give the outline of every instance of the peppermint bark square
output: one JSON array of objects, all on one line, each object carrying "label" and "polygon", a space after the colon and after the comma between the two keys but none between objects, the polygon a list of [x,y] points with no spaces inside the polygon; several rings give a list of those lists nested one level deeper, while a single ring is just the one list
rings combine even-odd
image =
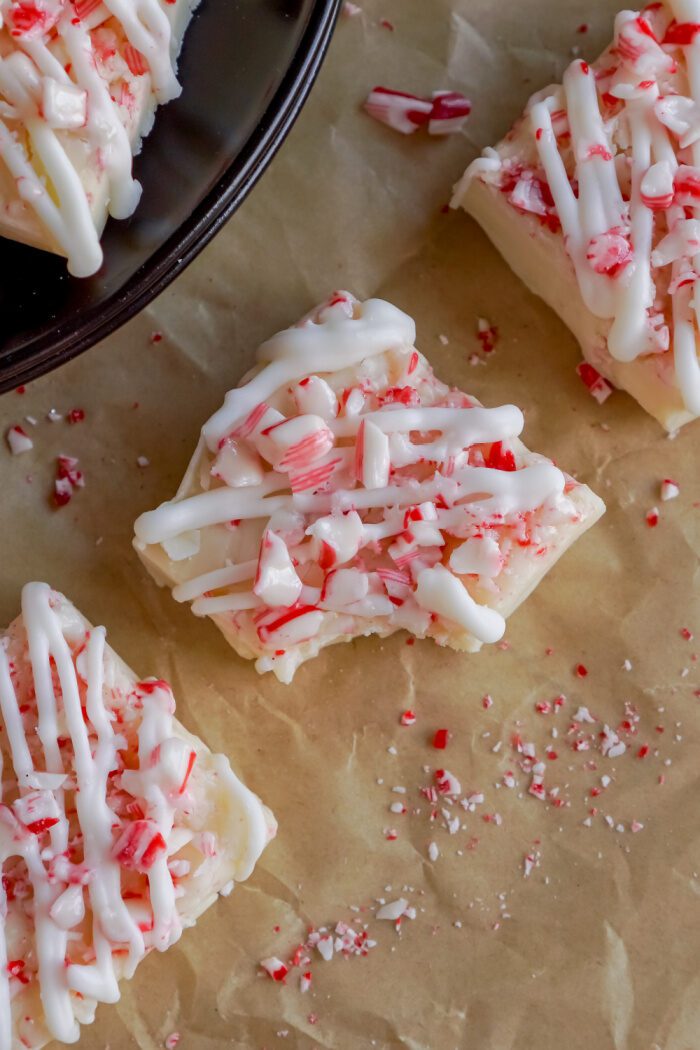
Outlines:
[{"label": "peppermint bark square", "polygon": [[174,64],[197,0],[11,0],[1,4],[0,33],[0,235],[67,257],[69,272],[80,277],[96,273],[102,262],[100,236],[109,214],[120,220],[134,213],[142,190],[132,173],[132,158],[153,126],[156,107],[180,95]]},{"label": "peppermint bark square", "polygon": [[360,303],[347,293],[338,293],[297,325],[276,335],[259,349],[257,366],[204,426],[201,438],[176,498],[137,519],[135,547],[156,581],[170,587],[177,602],[192,602],[193,613],[211,617],[237,652],[288,683],[299,665],[325,646],[371,634],[388,635],[402,628],[456,649],[474,651],[503,637],[506,619],[563,553],[604,511],[603,503],[589,490],[519,442],[524,417],[517,407],[484,408],[473,398],[440,382],[415,346],[415,326],[410,317],[381,299]]},{"label": "peppermint bark square", "polygon": [[[697,347],[700,254],[700,0],[668,0],[637,11],[622,11],[615,20],[613,42],[596,62],[573,61],[561,83],[536,92],[513,129],[495,149],[489,148],[469,167],[455,191],[453,206],[463,206],[481,225],[517,275],[561,317],[579,341],[586,361],[602,376],[631,395],[670,432],[700,415],[700,366]],[[590,387],[596,373],[581,375]]]},{"label": "peppermint bark square", "polygon": [[175,703],[168,683],[153,679],[140,680],[106,644],[104,627],[93,628],[64,597],[39,582],[24,587],[21,614],[0,637],[0,757],[3,763],[0,812],[0,1050],[41,1047],[53,1039],[72,1044],[78,1040],[81,1025],[93,1022],[97,1003],[119,1000],[118,980],[131,977],[140,961],[152,950],[165,951],[222,894],[247,877],[275,829],[274,817],[236,777],[224,756],[214,754],[174,718]]}]

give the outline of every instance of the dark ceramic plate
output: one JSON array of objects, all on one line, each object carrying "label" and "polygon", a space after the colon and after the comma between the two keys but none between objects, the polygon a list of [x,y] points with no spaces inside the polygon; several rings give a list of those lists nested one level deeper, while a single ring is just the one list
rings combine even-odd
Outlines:
[{"label": "dark ceramic plate", "polygon": [[185,268],[244,199],[294,122],[319,68],[335,22],[340,0],[203,0],[187,32],[178,72],[184,89],[180,98],[159,110],[155,126],[136,162],[136,175],[143,185],[143,195],[135,216],[125,222],[109,222],[103,238],[105,261],[97,276],[79,281],[67,275],[65,260],[0,238],[0,393],[53,368],[87,349],[141,309]]}]

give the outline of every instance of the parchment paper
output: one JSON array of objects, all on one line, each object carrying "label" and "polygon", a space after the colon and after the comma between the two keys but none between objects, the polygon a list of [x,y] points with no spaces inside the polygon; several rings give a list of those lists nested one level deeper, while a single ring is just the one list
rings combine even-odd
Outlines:
[{"label": "parchment paper", "polygon": [[[468,159],[507,130],[530,92],[560,74],[574,46],[593,57],[610,36],[615,3],[532,0],[364,0],[362,16],[341,22],[323,73],[297,126],[260,185],[216,241],[150,309],[80,360],[0,402],[2,428],[33,414],[34,452],[3,460],[1,622],[16,615],[21,584],[38,577],[65,591],[93,621],[107,624],[111,643],[139,672],[171,679],[184,723],[230,757],[236,769],[276,812],[281,830],[251,880],[218,905],[165,957],[149,957],[117,1007],[101,1007],[97,1024],[82,1037],[86,1050],[160,1047],[168,1034],[179,1030],[182,1050],[291,1047],[513,1050],[695,1050],[700,1044],[700,711],[696,649],[680,630],[698,631],[699,425],[689,426],[673,442],[621,392],[599,407],[574,374],[578,348],[554,315],[525,292],[469,218],[440,211]],[[260,340],[293,321],[336,286],[388,297],[417,317],[420,345],[442,377],[490,403],[517,402],[527,413],[526,441],[588,481],[608,502],[608,514],[570,552],[508,625],[508,647],[468,657],[399,636],[336,647],[302,669],[291,688],[259,676],[231,652],[216,631],[155,587],[129,548],[133,519],[174,493],[203,421],[246,369]],[[424,94],[446,86],[464,91],[475,103],[466,132],[445,141],[402,137],[361,114],[358,104],[375,83]],[[302,996],[295,969],[284,988],[258,975],[257,962],[271,953],[287,959],[309,926],[360,918],[377,944],[365,958],[313,960],[313,990]],[[634,704],[640,719],[621,759],[573,750],[566,730],[580,703],[615,728],[624,717],[624,701]],[[440,764],[486,800],[451,837],[417,791]],[[561,807],[532,798],[510,741],[513,733],[559,753],[546,767],[546,787],[560,787]],[[79,456],[88,483],[63,510],[49,508],[54,457],[59,451]],[[376,898],[404,896],[418,911],[401,932],[371,917]],[[499,326],[499,345],[485,363],[473,364],[478,316]],[[85,408],[87,419],[73,426],[44,420],[49,409]],[[660,505],[659,482],[668,476],[680,483],[680,498]],[[564,693],[568,700],[558,714],[537,714],[534,705]],[[445,753],[429,745],[437,727],[453,733]],[[660,524],[650,530],[644,513],[658,503]],[[398,725],[407,706],[418,713],[415,727]],[[517,788],[496,787],[507,769],[515,773]],[[598,798],[586,794],[606,775],[613,779]],[[533,851],[540,863],[524,878],[524,857]],[[389,813],[397,799],[420,815]],[[441,852],[433,864],[426,851],[432,840]]]}]

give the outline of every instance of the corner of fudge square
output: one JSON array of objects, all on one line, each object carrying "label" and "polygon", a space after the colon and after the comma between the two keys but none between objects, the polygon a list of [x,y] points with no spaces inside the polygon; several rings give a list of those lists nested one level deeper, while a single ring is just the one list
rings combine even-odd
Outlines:
[{"label": "corner of fudge square", "polygon": [[64,596],[40,582],[23,587],[21,613],[0,636],[0,978],[0,1047],[38,1050],[52,1040],[75,1044],[82,1025],[92,1023],[98,1003],[114,1003],[120,998],[119,981],[130,978],[149,952],[166,952],[208,907],[248,876],[277,827],[271,813],[236,776],[225,756],[214,754],[176,720],[174,695],[166,682],[155,678],[139,679],[107,644],[104,627],[92,627]]},{"label": "corner of fudge square", "polygon": [[256,366],[207,422],[175,499],[141,515],[135,523],[135,548],[158,583],[169,586],[176,601],[190,603],[195,615],[211,617],[238,654],[289,683],[299,665],[329,645],[372,634],[387,636],[400,629],[469,653],[503,638],[507,616],[525,599],[565,550],[603,514],[604,504],[593,492],[520,442],[524,414],[512,404],[487,409],[471,396],[440,381],[416,346],[414,320],[390,303],[375,298],[362,302],[341,291],[293,326],[261,345]]},{"label": "corner of fudge square", "polygon": [[453,206],[463,208],[477,220],[516,274],[563,319],[580,344],[585,361],[605,380],[628,393],[670,432],[700,416],[700,362],[698,358],[698,306],[700,302],[700,70],[700,6],[680,0],[666,0],[637,11],[623,10],[615,18],[611,43],[595,62],[573,60],[560,83],[540,89],[528,102],[523,115],[496,148],[488,147],[468,168],[454,192]]}]

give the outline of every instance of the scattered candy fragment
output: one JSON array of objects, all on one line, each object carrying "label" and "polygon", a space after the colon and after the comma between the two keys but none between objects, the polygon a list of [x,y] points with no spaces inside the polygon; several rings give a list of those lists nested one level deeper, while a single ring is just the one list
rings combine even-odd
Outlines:
[{"label": "scattered candy fragment", "polygon": [[72,408],[69,412],[66,418],[69,424],[76,424],[85,420],[85,411],[81,408]]},{"label": "scattered candy fragment", "polygon": [[442,769],[437,769],[434,775],[439,792],[444,795],[451,796],[457,796],[461,794],[461,785],[458,779],[448,770]]},{"label": "scattered candy fragment", "polygon": [[600,404],[603,404],[612,393],[614,388],[602,377],[595,368],[586,361],[582,361],[576,367],[577,374],[587,388],[592,397]]},{"label": "scattered candy fragment", "polygon": [[402,897],[392,902],[385,904],[378,909],[376,913],[376,918],[382,920],[388,920],[395,921],[404,915],[408,906],[408,901]]},{"label": "scattered candy fragment", "polygon": [[429,843],[428,848],[428,856],[432,863],[436,862],[440,855],[439,849],[436,843],[434,841]]},{"label": "scattered candy fragment", "polygon": [[10,450],[13,455],[18,455],[31,450],[33,447],[33,442],[21,425],[14,425],[7,430],[6,439]]},{"label": "scattered candy fragment", "polygon": [[659,511],[657,507],[652,507],[646,514],[645,518],[647,525],[651,528],[657,527],[659,520]]},{"label": "scattered candy fragment", "polygon": [[660,491],[660,496],[662,501],[668,501],[677,498],[680,493],[680,488],[676,482],[671,479],[665,479],[661,482]]},{"label": "scattered candy fragment", "polygon": [[447,729],[438,729],[435,733],[433,739],[433,748],[442,750],[446,748],[448,743],[449,733]]},{"label": "scattered candy fragment", "polygon": [[319,953],[326,962],[331,961],[333,955],[334,947],[333,938],[327,934],[320,937],[316,943],[316,947]]},{"label": "scattered candy fragment", "polygon": [[403,134],[411,134],[425,125],[432,136],[441,136],[459,131],[471,111],[471,105],[467,99],[458,92],[441,91],[434,93],[432,99],[426,99],[418,96],[384,87],[377,86],[370,93],[364,104],[365,111],[376,120]]},{"label": "scattered candy fragment", "polygon": [[71,499],[75,489],[84,487],[84,476],[78,468],[78,458],[65,456],[57,456],[56,478],[54,482],[54,504],[59,507],[66,505]]},{"label": "scattered candy fragment", "polygon": [[495,348],[498,337],[498,329],[484,318],[480,317],[477,321],[477,337],[481,345],[482,351],[487,354],[492,352]]},{"label": "scattered candy fragment", "polygon": [[428,132],[432,135],[444,135],[458,132],[464,124],[471,111],[471,102],[458,92],[441,91],[433,94],[433,108],[428,125]]},{"label": "scattered candy fragment", "polygon": [[620,756],[626,752],[626,745],[612,729],[606,723],[602,732],[601,750],[604,756],[612,759]]},{"label": "scattered candy fragment", "polygon": [[420,127],[428,123],[433,109],[432,103],[413,95],[381,87],[375,87],[370,93],[364,104],[365,111],[376,120],[404,134],[412,134]]},{"label": "scattered candy fragment", "polygon": [[523,877],[528,878],[531,874],[533,870],[539,863],[539,857],[537,853],[533,852],[526,854],[523,860]]},{"label": "scattered candy fragment", "polygon": [[286,977],[289,972],[289,968],[283,961],[276,957],[272,956],[265,959],[261,960],[260,965],[266,972],[273,981],[280,982],[284,982]]},{"label": "scattered candy fragment", "polygon": [[416,714],[410,709],[408,709],[401,714],[400,721],[401,725],[406,726],[410,726],[416,723]]},{"label": "scattered candy fragment", "polygon": [[181,1037],[179,1032],[174,1032],[167,1036],[164,1042],[164,1046],[165,1050],[174,1050],[179,1045]]}]

